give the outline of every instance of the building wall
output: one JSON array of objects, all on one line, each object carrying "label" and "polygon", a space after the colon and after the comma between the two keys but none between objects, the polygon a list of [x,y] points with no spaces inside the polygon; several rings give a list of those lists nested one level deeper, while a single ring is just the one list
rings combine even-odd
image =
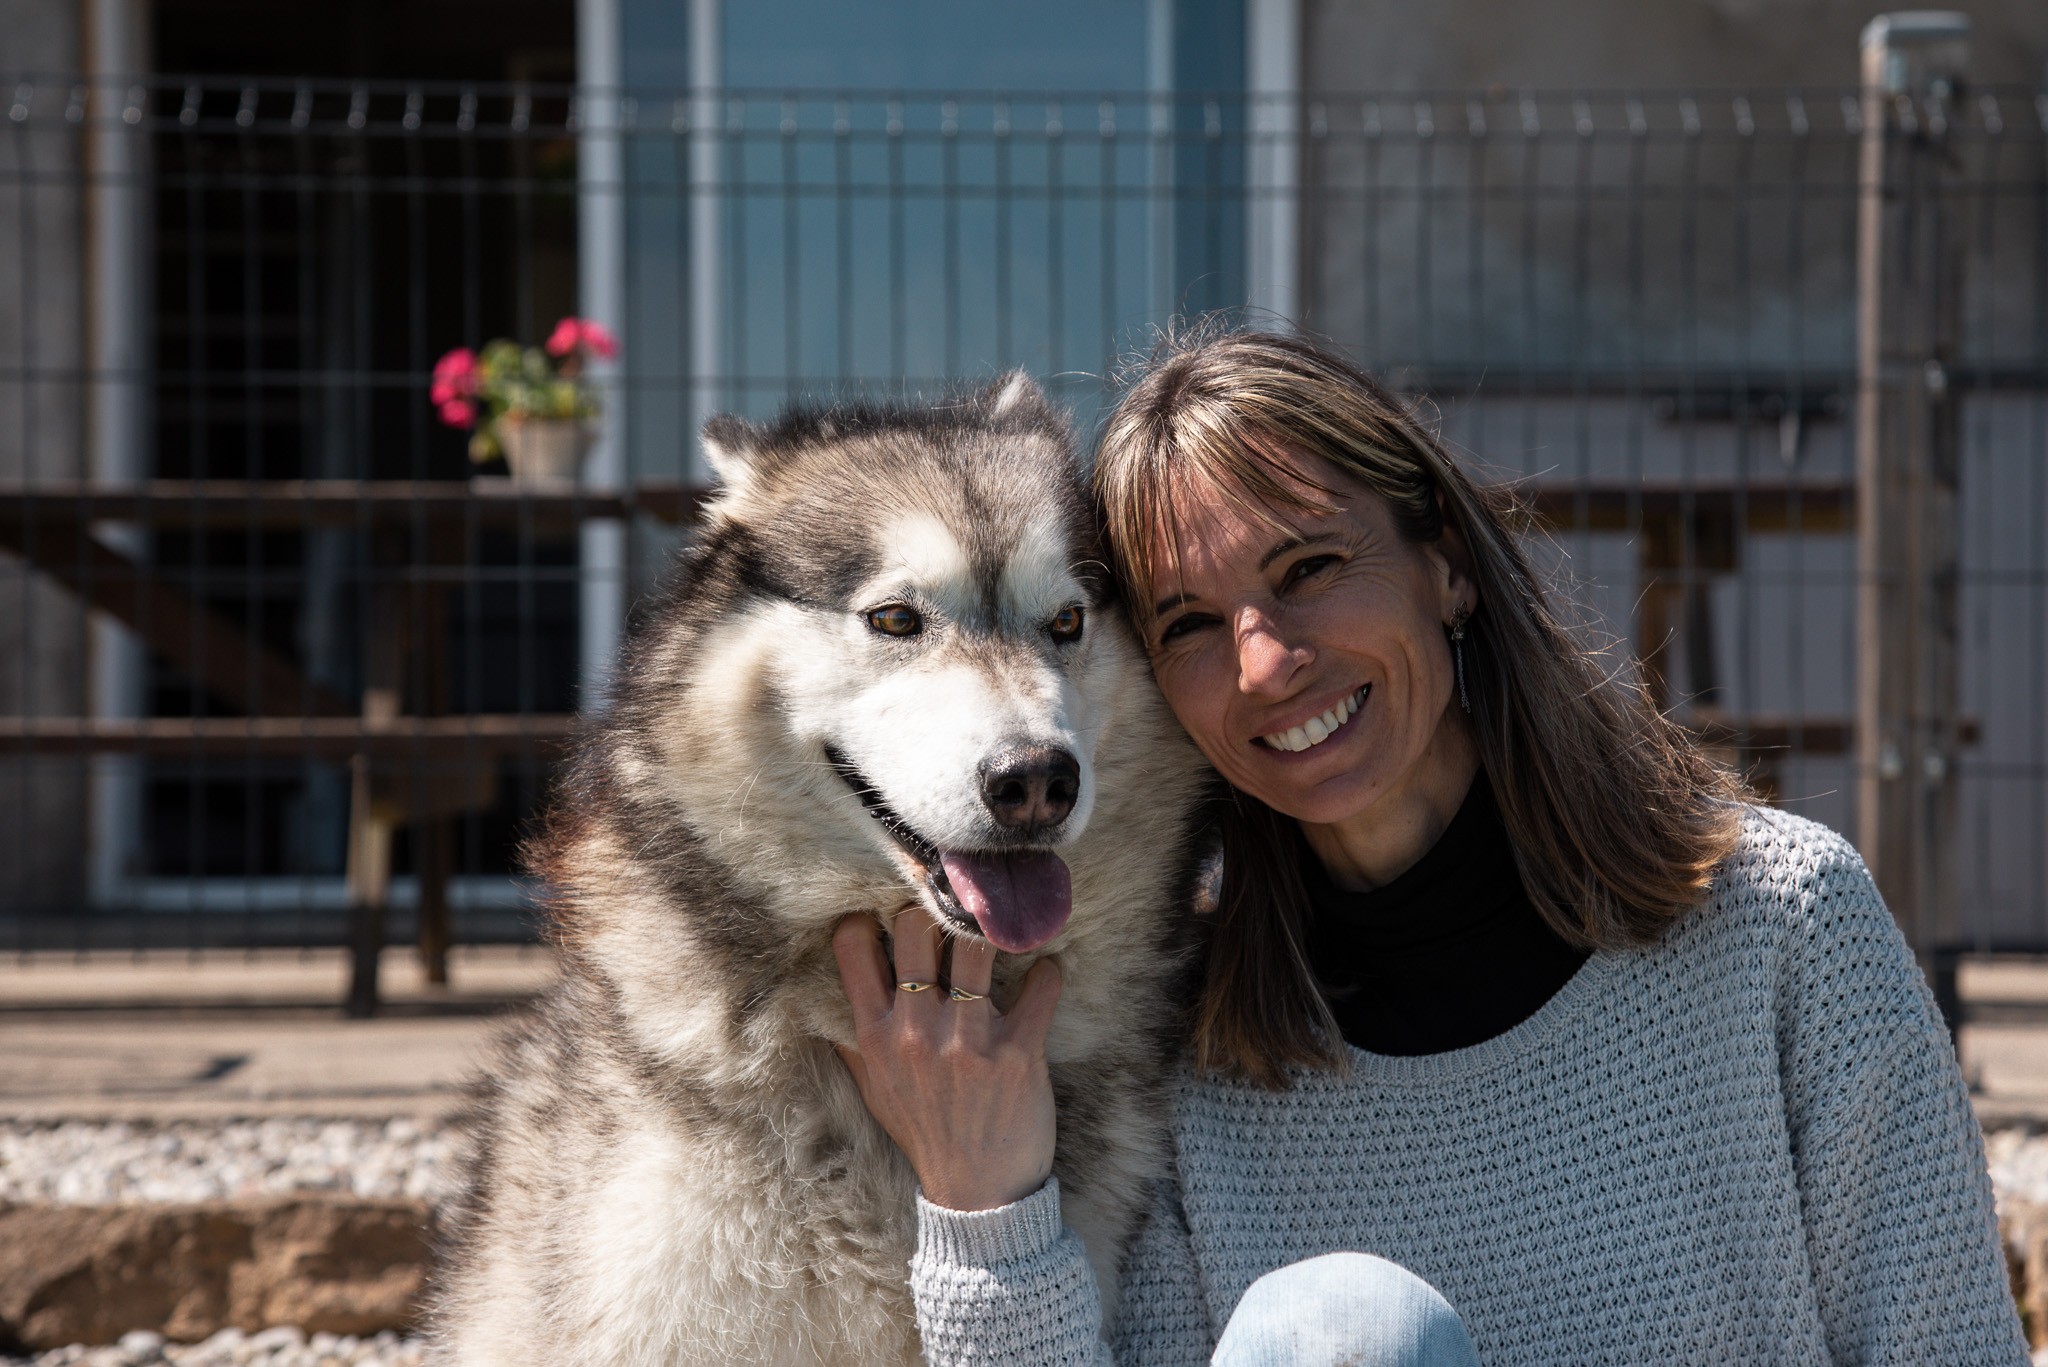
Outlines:
[{"label": "building wall", "polygon": [[[1462,0],[1416,5],[1387,0],[1303,0],[1305,88],[1315,92],[1481,88],[1495,83],[1514,89],[1757,89],[1795,85],[1852,85],[1858,80],[1857,41],[1862,27],[1882,6],[1836,0],[1586,0],[1538,5]],[[2040,80],[2048,55],[2048,8],[2034,0],[1979,0],[1960,7],[1974,23],[1972,78],[1978,82],[2029,83]]]}]

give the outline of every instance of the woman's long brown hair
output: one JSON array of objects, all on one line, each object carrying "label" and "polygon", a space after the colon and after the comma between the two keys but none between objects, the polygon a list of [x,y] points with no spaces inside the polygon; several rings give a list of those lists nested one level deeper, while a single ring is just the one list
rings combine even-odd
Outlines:
[{"label": "woman's long brown hair", "polygon": [[[1178,569],[1178,508],[1216,497],[1270,519],[1277,508],[1329,511],[1279,467],[1275,452],[1313,453],[1385,498],[1407,539],[1432,543],[1451,525],[1464,534],[1479,601],[1464,642],[1472,727],[1531,902],[1563,939],[1592,950],[1648,944],[1699,902],[1739,833],[1742,784],[1660,711],[1637,679],[1575,640],[1553,612],[1520,544],[1529,520],[1506,485],[1474,482],[1413,410],[1345,360],[1298,337],[1207,327],[1166,342],[1129,386],[1103,428],[1092,481],[1107,545],[1135,623],[1146,625],[1157,571]],[[1216,823],[1225,862],[1193,1037],[1196,1066],[1283,1089],[1293,1068],[1343,1068],[1348,1057],[1306,953],[1306,900],[1299,861],[1310,856],[1294,822],[1241,791],[1219,786]]]}]

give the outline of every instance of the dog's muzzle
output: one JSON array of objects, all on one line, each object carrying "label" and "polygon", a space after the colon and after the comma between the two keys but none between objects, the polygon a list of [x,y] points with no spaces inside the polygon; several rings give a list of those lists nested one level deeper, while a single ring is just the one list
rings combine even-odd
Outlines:
[{"label": "dog's muzzle", "polygon": [[831,767],[859,799],[868,815],[879,823],[919,867],[936,903],[945,914],[963,928],[979,934],[979,928],[950,885],[944,870],[942,853],[933,843],[923,837],[887,804],[876,787],[835,747],[826,745],[824,754]]},{"label": "dog's muzzle", "polygon": [[825,747],[828,763],[917,867],[937,909],[962,929],[970,929],[1000,949],[1015,953],[1031,952],[1051,940],[1064,927],[1072,908],[1071,874],[1063,860],[1050,850],[1027,843],[1044,840],[1070,816],[1079,794],[1079,765],[1068,752],[1050,747],[1023,747],[994,756],[981,766],[981,796],[997,825],[1017,843],[987,851],[942,851],[894,811],[871,782],[836,747]]}]

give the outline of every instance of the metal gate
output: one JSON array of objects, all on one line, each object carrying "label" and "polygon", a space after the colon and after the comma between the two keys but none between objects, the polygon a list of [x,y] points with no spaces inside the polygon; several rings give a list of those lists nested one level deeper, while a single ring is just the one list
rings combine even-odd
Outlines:
[{"label": "metal gate", "polygon": [[[1776,800],[1854,834],[1922,951],[2048,949],[2048,107],[2038,91],[1968,89],[1935,31],[1876,33],[1865,89],[1755,92],[1360,94],[1271,105],[1198,97],[854,94],[11,77],[0,164],[0,948],[422,941],[528,935],[515,847],[640,590],[689,524],[701,416],[854,390],[905,392],[1025,364],[1092,422],[1116,361],[1174,312],[1244,300],[1250,281],[1291,280],[1302,326],[1332,338],[1439,414],[1452,443],[1525,489],[1547,526],[1546,553],[1591,632],[1637,653],[1665,702]],[[500,335],[535,342],[607,277],[623,353],[593,368],[604,416],[579,482],[543,488],[476,465],[429,401],[437,356]]]}]

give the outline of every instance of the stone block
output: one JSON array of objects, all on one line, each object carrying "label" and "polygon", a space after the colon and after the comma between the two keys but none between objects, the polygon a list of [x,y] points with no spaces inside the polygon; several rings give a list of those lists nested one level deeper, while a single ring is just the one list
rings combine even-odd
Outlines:
[{"label": "stone block", "polygon": [[433,1234],[432,1213],[423,1202],[289,1197],[258,1202],[114,1206],[0,1205],[0,1347],[37,1350],[77,1343],[113,1343],[129,1331],[150,1331],[174,1340],[198,1341],[228,1326],[252,1332],[283,1324],[311,1333],[366,1335],[413,1324],[429,1271]]}]

